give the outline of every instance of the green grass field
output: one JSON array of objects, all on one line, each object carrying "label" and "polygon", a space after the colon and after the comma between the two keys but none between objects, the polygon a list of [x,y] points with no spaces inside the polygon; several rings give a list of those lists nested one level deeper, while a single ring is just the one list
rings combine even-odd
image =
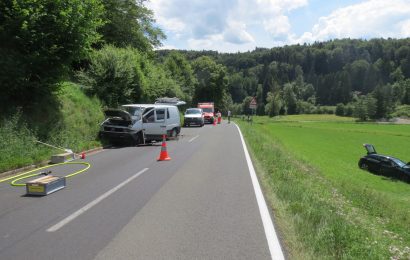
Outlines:
[{"label": "green grass field", "polygon": [[275,118],[256,117],[253,124],[238,120],[255,162],[258,173],[275,214],[290,254],[294,258],[387,259],[410,259],[410,184],[371,174],[359,169],[357,163],[360,157],[366,153],[361,144],[370,143],[374,145],[378,153],[391,155],[410,162],[410,125],[391,125],[354,123],[352,119],[326,115],[304,115]]}]

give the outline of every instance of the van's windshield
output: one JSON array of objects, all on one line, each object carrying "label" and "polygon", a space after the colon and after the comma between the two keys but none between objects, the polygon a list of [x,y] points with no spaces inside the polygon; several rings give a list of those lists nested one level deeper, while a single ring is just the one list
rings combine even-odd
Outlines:
[{"label": "van's windshield", "polygon": [[142,112],[144,108],[140,107],[133,107],[127,106],[123,106],[123,109],[129,113],[133,118],[134,119],[138,120],[137,121],[141,119]]}]

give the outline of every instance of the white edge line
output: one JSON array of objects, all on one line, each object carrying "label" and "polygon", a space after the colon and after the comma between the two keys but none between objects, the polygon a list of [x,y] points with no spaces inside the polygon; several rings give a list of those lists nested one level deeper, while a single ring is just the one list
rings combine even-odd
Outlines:
[{"label": "white edge line", "polygon": [[58,230],[70,222],[84,213],[115,192],[130,182],[134,179],[138,177],[143,173],[148,170],[148,168],[144,168],[144,169],[135,174],[131,177],[126,180],[110,190],[106,192],[97,198],[78,210],[59,222],[46,230],[48,232],[54,232]]},{"label": "white edge line", "polygon": [[198,135],[194,137],[189,140],[188,142],[192,142],[193,141],[200,136]]},{"label": "white edge line", "polygon": [[280,260],[285,258],[276,233],[269,211],[258,181],[257,177],[244,140],[243,136],[239,127],[237,124],[235,124],[239,132],[244,151],[249,171],[254,189],[263,225],[265,233],[272,259],[276,259]]}]

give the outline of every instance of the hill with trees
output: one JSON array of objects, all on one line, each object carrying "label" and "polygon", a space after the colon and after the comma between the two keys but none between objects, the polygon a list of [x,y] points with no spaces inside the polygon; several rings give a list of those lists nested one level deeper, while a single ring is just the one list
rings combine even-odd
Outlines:
[{"label": "hill with trees", "polygon": [[[268,49],[264,48],[258,48],[251,52],[227,54],[210,51],[180,51],[187,59],[192,61],[202,56],[212,57],[216,62],[225,66],[227,73],[228,84],[227,89],[234,103],[242,103],[245,109],[250,96],[256,97],[258,102],[257,114],[262,115],[267,114],[272,116],[282,114],[317,113],[330,112],[319,108],[325,106],[337,106],[338,115],[356,116],[364,120],[388,117],[398,106],[410,104],[410,39],[380,39],[364,40],[342,39],[310,44],[285,46]],[[168,57],[169,50],[158,51],[160,57]]]}]

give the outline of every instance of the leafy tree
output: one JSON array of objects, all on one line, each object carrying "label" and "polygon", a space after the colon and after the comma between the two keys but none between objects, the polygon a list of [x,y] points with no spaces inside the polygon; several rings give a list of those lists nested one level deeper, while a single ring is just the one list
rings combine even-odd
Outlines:
[{"label": "leafy tree", "polygon": [[84,58],[89,53],[92,45],[99,41],[100,37],[96,30],[103,25],[102,15],[103,7],[99,0],[6,0],[0,2],[0,86],[2,94],[0,100],[2,104],[26,105],[35,101],[40,96],[49,95],[59,86],[55,83],[65,76],[69,70],[72,62]]},{"label": "leafy tree", "polygon": [[293,85],[288,83],[286,84],[285,84],[283,92],[283,98],[284,104],[286,108],[287,114],[289,114],[291,115],[296,113],[296,104],[297,100],[293,90]]},{"label": "leafy tree", "polygon": [[377,85],[379,80],[378,79],[379,72],[377,71],[377,67],[374,65],[369,65],[369,66],[367,69],[363,83],[363,91],[366,93],[370,93]]},{"label": "leafy tree", "polygon": [[353,113],[354,117],[358,118],[361,121],[366,121],[368,118],[367,110],[366,105],[364,98],[360,98],[354,105]]},{"label": "leafy tree", "polygon": [[259,115],[264,115],[265,113],[265,107],[263,97],[263,88],[261,84],[259,84],[258,87],[256,94],[256,99],[257,103],[256,114]]},{"label": "leafy tree", "polygon": [[226,91],[224,91],[221,101],[220,106],[218,107],[221,111],[222,113],[227,114],[227,112],[233,105],[233,101],[231,95]]},{"label": "leafy tree", "polygon": [[95,95],[101,99],[106,106],[114,107],[123,104],[141,101],[145,85],[147,80],[144,74],[143,68],[147,62],[145,57],[136,50],[131,48],[119,48],[109,45],[101,49],[94,52],[90,58],[90,65],[88,70],[79,72],[79,81],[83,84],[90,94]]},{"label": "leafy tree", "polygon": [[226,69],[222,64],[217,64],[214,60],[206,56],[204,56],[197,59],[192,63],[192,67],[195,75],[197,79],[197,85],[195,89],[194,100],[195,102],[204,101],[213,101],[216,107],[221,107],[222,103],[223,96],[227,89],[227,84]]},{"label": "leafy tree", "polygon": [[315,49],[315,72],[318,74],[327,74],[328,72],[329,65],[328,64],[328,56],[329,56],[326,50],[321,49],[317,49],[316,51]]},{"label": "leafy tree", "polygon": [[340,116],[344,116],[344,110],[345,108],[343,104],[342,103],[338,103],[340,104],[337,104],[335,112],[335,115]]},{"label": "leafy tree", "polygon": [[346,105],[345,104],[344,111],[344,116],[349,116],[349,117],[353,115],[354,106],[350,103]]},{"label": "leafy tree", "polygon": [[300,98],[305,101],[307,101],[312,100],[312,96],[314,99],[315,95],[315,90],[312,84],[305,84],[301,92],[301,96]]},{"label": "leafy tree", "polygon": [[392,111],[394,106],[393,101],[393,90],[392,86],[389,84],[387,85],[378,85],[374,91],[373,92],[373,96],[376,100],[376,113],[375,117],[380,118],[387,117]]},{"label": "leafy tree", "polygon": [[171,52],[169,56],[167,56],[164,62],[164,66],[168,72],[168,77],[173,79],[181,88],[184,94],[184,97],[182,97],[188,104],[192,103],[192,98],[194,94],[196,81],[191,65],[183,55],[177,52]]},{"label": "leafy tree", "polygon": [[296,112],[299,114],[311,114],[316,112],[316,108],[312,103],[301,100],[297,100],[296,107]]},{"label": "leafy tree", "polygon": [[404,94],[401,100],[401,103],[404,104],[410,105],[410,79],[406,79],[405,81],[401,82],[402,86],[403,84]]},{"label": "leafy tree", "polygon": [[364,87],[364,83],[366,75],[367,70],[368,72],[369,67],[369,63],[365,60],[361,59],[363,60],[357,60],[352,63],[351,66],[348,67],[348,71],[351,75],[352,89],[355,90],[361,91],[365,91]]},{"label": "leafy tree", "polygon": [[139,102],[154,102],[156,98],[166,96],[183,98],[184,94],[181,89],[180,85],[173,79],[162,65],[156,64],[146,56],[136,49],[130,47],[126,48],[118,48],[111,45],[106,45],[100,50],[96,50],[91,56],[89,69],[78,73],[79,80],[83,84],[90,94],[98,96],[106,106],[112,107],[116,107],[123,104]]},{"label": "leafy tree", "polygon": [[395,71],[390,74],[390,78],[395,81],[400,81],[404,80],[404,76],[400,67],[398,67]]},{"label": "leafy tree", "polygon": [[258,85],[258,79],[256,76],[252,75],[253,76],[248,76],[244,77],[243,82],[243,87],[245,91],[246,95],[252,95],[255,93],[256,93]]},{"label": "leafy tree", "polygon": [[153,47],[161,46],[161,40],[165,39],[165,34],[158,28],[154,24],[155,20],[152,10],[148,9],[144,4],[147,0],[101,0],[104,6],[106,11],[105,17],[107,21],[103,27],[98,31],[102,34],[104,42],[120,47],[124,47],[131,46],[138,49],[143,52],[151,51]]},{"label": "leafy tree", "polygon": [[142,87],[142,101],[150,103],[155,101],[159,97],[177,97],[181,99],[187,96],[183,93],[179,84],[169,76],[165,69],[161,66],[153,63],[153,62],[149,60],[144,63],[144,67],[143,70],[146,77],[145,83]]},{"label": "leafy tree", "polygon": [[271,117],[273,117],[279,115],[280,110],[282,106],[282,102],[279,93],[273,94],[275,93],[269,92],[267,96],[267,102],[265,108],[265,113]]},{"label": "leafy tree", "polygon": [[371,95],[367,95],[365,100],[366,110],[367,116],[371,119],[376,119],[377,117],[377,100]]},{"label": "leafy tree", "polygon": [[228,88],[230,93],[231,93],[233,101],[236,102],[241,102],[247,95],[246,89],[244,85],[244,79],[241,73],[235,73],[231,75],[228,80]]}]

